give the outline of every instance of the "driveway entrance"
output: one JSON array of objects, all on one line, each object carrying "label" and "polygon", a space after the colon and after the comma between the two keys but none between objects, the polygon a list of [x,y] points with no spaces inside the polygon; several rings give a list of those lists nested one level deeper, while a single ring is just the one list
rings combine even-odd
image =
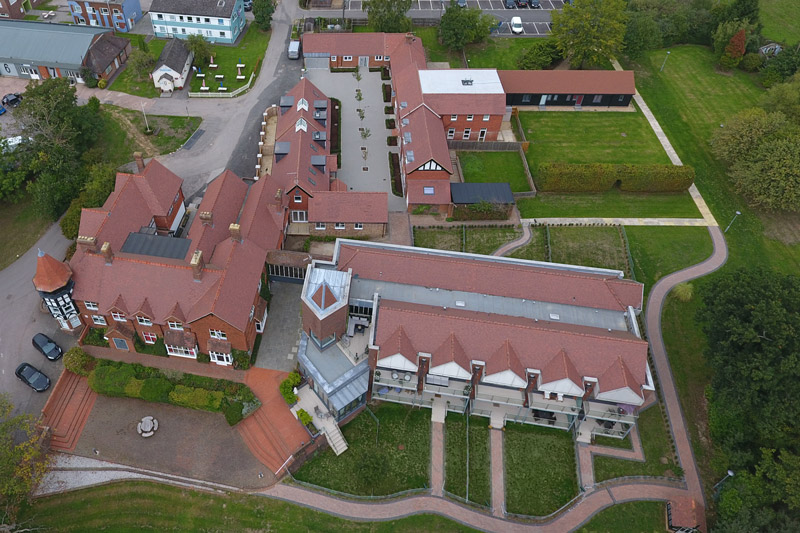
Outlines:
[{"label": "driveway entrance", "polygon": [[290,372],[296,368],[297,361],[296,357],[300,339],[301,324],[300,309],[300,297],[303,285],[299,283],[291,283],[270,281],[270,287],[272,298],[266,328],[263,335],[255,365],[255,367]]}]

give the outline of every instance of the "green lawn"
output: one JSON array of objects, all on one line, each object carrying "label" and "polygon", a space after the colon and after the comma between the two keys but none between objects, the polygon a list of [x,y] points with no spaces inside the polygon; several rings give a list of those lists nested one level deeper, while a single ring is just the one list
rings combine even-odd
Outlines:
[{"label": "green lawn", "polygon": [[[246,84],[249,79],[251,73],[255,71],[257,75],[264,57],[270,37],[270,32],[264,32],[251,23],[248,27],[245,35],[235,47],[219,45],[211,45],[214,61],[219,67],[214,70],[208,70],[208,62],[197,66],[206,74],[205,81],[211,92],[215,92],[220,85],[219,81],[215,80],[215,75],[224,75],[223,85],[228,88],[228,93]],[[192,92],[199,92],[203,80],[193,75],[190,86]],[[245,80],[236,80],[238,72],[236,65],[241,61],[246,65],[240,72],[245,76]]]},{"label": "green lawn", "polygon": [[791,45],[792,44],[796,45],[800,40],[800,4],[795,0],[760,0],[760,18],[763,25],[763,35],[769,39]]},{"label": "green lawn", "polygon": [[463,242],[462,227],[448,228],[423,228],[415,227],[413,230],[414,246],[419,247],[455,251],[463,251]]},{"label": "green lawn", "polygon": [[547,261],[546,241],[545,230],[544,226],[531,226],[531,240],[524,246],[511,253],[508,257],[531,260],[542,261]]},{"label": "green lawn", "polygon": [[[645,456],[645,462],[634,461],[602,456],[594,456],[594,467],[595,481],[598,482],[624,476],[658,476],[677,477],[681,475],[679,467],[674,463],[669,431],[665,423],[659,406],[655,405],[644,411],[639,417],[637,424]],[[662,464],[661,457],[667,457],[667,464]]]},{"label": "green lawn", "polygon": [[341,429],[350,448],[338,458],[329,448],[307,462],[294,475],[296,479],[343,492],[358,495],[387,495],[410,489],[429,487],[430,443],[430,411],[410,408],[402,404],[383,403],[371,408],[380,421],[379,439],[376,446],[376,423],[369,413],[363,412]]},{"label": "green lawn", "polygon": [[619,504],[606,509],[595,515],[588,523],[577,529],[577,533],[663,533],[667,531],[666,522],[666,504],[662,502],[639,501]]},{"label": "green lawn", "polygon": [[451,51],[439,42],[438,30],[438,26],[434,27],[414,27],[412,32],[422,40],[426,53],[428,62],[448,62],[451,68],[463,68],[463,65],[460,54]]},{"label": "green lawn", "polygon": [[711,255],[713,246],[707,229],[702,227],[648,227],[626,226],[626,232],[635,269],[636,279],[645,284],[645,297],[656,281],[668,274],[702,261]]},{"label": "green lawn", "polygon": [[621,439],[599,435],[594,437],[594,444],[601,446],[632,450],[633,447],[631,439],[630,434],[623,439]]},{"label": "green lawn", "polygon": [[464,182],[497,183],[509,183],[513,192],[525,192],[531,190],[519,152],[482,152],[460,152],[458,156],[464,175]]},{"label": "green lawn", "polygon": [[560,227],[550,227],[552,262],[622,270],[628,275],[629,268],[623,241],[617,228],[608,226],[594,227]]},{"label": "green lawn", "polygon": [[36,15],[24,15],[23,20],[34,21],[38,20],[40,16]]},{"label": "green lawn", "polygon": [[[0,247],[0,270],[6,268],[38,241],[50,226],[51,222],[39,216],[35,209],[31,198],[26,195],[16,203],[0,202]],[[63,257],[55,257],[59,260]]]},{"label": "green lawn", "polygon": [[517,199],[517,205],[522,218],[564,217],[639,218],[702,218],[688,192],[678,193],[641,193],[621,192],[617,188],[603,193],[538,193],[536,197]]},{"label": "green lawn", "polygon": [[[158,150],[158,154],[145,154],[150,155],[167,154],[175,151],[180,148],[197,129],[203,120],[199,117],[153,115],[147,115],[147,123],[154,134],[146,137],[154,146]],[[143,132],[145,128],[145,122],[142,113],[137,111],[118,107],[115,111],[122,114],[139,130]]]},{"label": "green lawn", "polygon": [[[155,98],[159,96],[160,90],[156,89],[152,80],[146,75],[139,80],[130,69],[126,67],[117,77],[108,88],[109,89],[147,98]],[[165,39],[153,39],[147,43],[149,55],[156,61],[167,42]],[[131,43],[133,47],[136,48],[135,44]],[[127,38],[132,37],[131,33]]]},{"label": "green lawn", "polygon": [[531,143],[527,156],[532,172],[538,162],[654,164],[670,164],[669,159],[643,114],[639,112],[532,112],[520,112],[519,117],[526,137]]},{"label": "green lawn", "polygon": [[574,446],[571,432],[525,424],[507,423],[504,436],[506,503],[507,511],[519,514],[542,516],[552,513],[570,501],[578,492]]},{"label": "green lawn", "polygon": [[471,227],[456,226],[448,228],[414,228],[414,245],[420,247],[454,251],[461,251],[486,255],[490,255],[502,245],[517,238],[521,235],[521,230],[509,227]]},{"label": "green lawn", "polygon": [[451,532],[475,531],[437,515],[418,515],[398,520],[375,522],[353,522],[306,508],[262,497],[242,494],[215,494],[184,489],[148,482],[120,482],[61,494],[36,500],[22,512],[21,522],[51,531],[65,532],[104,531],[124,532],[145,531],[174,531],[197,532],[222,531],[269,531],[366,532],[422,531]]},{"label": "green lawn", "polygon": [[[489,431],[487,417],[472,416],[469,421],[469,501],[491,507],[490,470]],[[467,498],[467,462],[466,417],[455,413],[448,413],[445,422],[445,490],[463,498]]]},{"label": "green lawn", "polygon": [[531,48],[536,39],[502,38],[489,38],[486,43],[477,44],[468,46],[465,51],[469,64],[470,68],[496,68],[500,70],[513,70],[518,69],[518,59],[527,49]]}]

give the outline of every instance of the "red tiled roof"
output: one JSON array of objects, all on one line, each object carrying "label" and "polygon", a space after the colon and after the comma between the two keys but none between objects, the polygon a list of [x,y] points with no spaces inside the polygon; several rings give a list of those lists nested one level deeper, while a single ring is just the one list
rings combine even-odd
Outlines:
[{"label": "red tiled roof", "polygon": [[[412,205],[419,204],[426,204],[435,205],[450,204],[451,200],[450,189],[450,183],[448,179],[434,180],[426,180],[408,179],[406,182],[408,203]],[[434,195],[428,195],[424,194],[424,187],[434,187]]]},{"label": "red tiled roof", "polygon": [[454,362],[464,369],[469,372],[471,368],[471,363],[463,347],[455,335],[452,332],[437,349],[432,352],[432,359],[435,367],[450,362]]},{"label": "red tiled roof", "polygon": [[185,315],[180,305],[180,303],[176,302],[173,308],[169,311],[165,317],[165,319],[173,318],[182,323],[186,321]]},{"label": "red tiled roof", "polygon": [[284,209],[281,205],[281,199],[275,200],[278,184],[268,178],[257,181],[251,185],[239,219],[242,237],[253,241],[266,251],[281,247],[283,239],[283,226],[282,222]]},{"label": "red tiled roof", "polygon": [[602,383],[602,387],[599,392],[607,392],[628,387],[638,394],[639,392],[636,379],[633,375],[623,359],[620,357],[613,363],[601,377]]},{"label": "red tiled roof", "polygon": [[317,304],[320,309],[324,310],[332,306],[338,302],[336,297],[331,290],[327,283],[323,282],[312,296],[312,300]]},{"label": "red tiled roof", "polygon": [[[400,136],[403,141],[401,158],[407,173],[414,171],[433,159],[451,175],[453,170],[442,119],[427,107],[423,105],[404,115],[400,125]],[[408,133],[411,139],[410,143],[405,142],[404,134]],[[409,151],[413,152],[413,161],[407,161]],[[404,120],[408,120],[408,124],[403,124]],[[448,195],[447,203],[451,202]]]},{"label": "red tiled roof", "polygon": [[115,309],[121,312],[126,315],[130,314],[129,313],[128,308],[125,302],[125,300],[121,293],[117,295],[117,296],[111,304],[106,310],[106,312],[110,312]]},{"label": "red tiled roof", "polygon": [[347,223],[388,223],[388,198],[386,192],[317,192],[308,202],[308,222]]},{"label": "red tiled roof", "polygon": [[505,92],[511,94],[528,94],[532,93],[555,94],[628,94],[633,95],[635,92],[634,71],[590,70],[499,70],[498,74],[503,85]]},{"label": "red tiled roof", "polygon": [[578,386],[582,386],[582,377],[575,367],[572,361],[568,356],[566,352],[562,349],[559,353],[554,356],[541,370],[541,383],[549,383],[563,379],[568,379]]},{"label": "red tiled roof", "polygon": [[35,287],[38,291],[45,292],[52,292],[65,286],[69,281],[72,276],[72,271],[67,263],[58,261],[50,255],[39,250],[37,260],[36,272],[32,280]]},{"label": "red tiled roof", "polygon": [[196,336],[194,332],[183,330],[173,330],[169,329],[164,331],[164,344],[172,346],[177,346],[192,349],[197,346]]},{"label": "red tiled roof", "polygon": [[415,362],[418,354],[406,333],[404,326],[400,323],[392,334],[383,339],[379,344],[382,348],[378,358],[382,359],[399,353],[411,362]]},{"label": "red tiled roof", "polygon": [[[444,253],[425,249],[393,250],[343,243],[339,249],[338,266],[340,270],[353,269],[353,273],[368,278],[415,285],[557,303],[600,309],[627,310],[628,305],[640,310],[642,304],[643,284],[609,275],[578,272],[521,263],[448,255]],[[416,183],[410,179],[409,184]]]},{"label": "red tiled roof", "polygon": [[[620,357],[631,370],[632,379],[639,384],[646,383],[647,343],[627,332],[599,330],[595,328],[542,321],[536,322],[532,319],[449,308],[445,310],[438,307],[382,299],[376,326],[376,343],[380,348],[379,358],[397,353],[398,332],[402,330],[408,345],[424,352],[432,352],[452,335],[458,339],[470,360],[481,360],[487,363],[487,375],[510,369],[524,379],[524,368],[543,368],[561,352],[569,353],[577,373],[578,385],[582,376],[598,378],[602,390],[607,389],[601,378]],[[438,366],[438,362],[432,357],[431,366]],[[504,345],[498,351],[498,340]]]},{"label": "red tiled roof", "polygon": [[[230,235],[229,225],[235,223],[242,207],[242,203],[247,195],[248,185],[230,170],[226,170],[209,183],[187,236],[193,242],[188,250],[186,259],[189,260],[195,250],[202,250],[205,261],[209,261],[215,246]],[[199,218],[201,212],[210,212],[212,216],[211,224],[207,224]]]},{"label": "red tiled roof", "polygon": [[153,318],[153,313],[147,297],[145,297],[137,310],[134,314],[141,315],[151,319]]}]

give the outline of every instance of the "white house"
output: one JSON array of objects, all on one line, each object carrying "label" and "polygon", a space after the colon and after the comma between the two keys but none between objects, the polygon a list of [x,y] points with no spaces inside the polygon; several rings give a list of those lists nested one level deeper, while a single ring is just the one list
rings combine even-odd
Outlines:
[{"label": "white house", "polygon": [[192,63],[193,55],[186,47],[183,41],[178,39],[173,39],[166,44],[159,57],[152,75],[154,86],[164,92],[171,92],[176,89],[182,89],[187,81]]}]

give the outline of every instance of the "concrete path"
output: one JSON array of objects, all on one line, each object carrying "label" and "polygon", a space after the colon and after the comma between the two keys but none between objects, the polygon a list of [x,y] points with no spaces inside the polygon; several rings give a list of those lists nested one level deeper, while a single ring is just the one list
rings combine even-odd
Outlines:
[{"label": "concrete path", "polygon": [[441,422],[432,422],[431,455],[431,479],[432,495],[440,498],[443,494],[445,465],[444,467],[444,424]]},{"label": "concrete path", "polygon": [[504,472],[504,431],[500,428],[492,428],[490,431],[490,454],[491,476],[491,503],[493,516],[500,518],[505,517],[505,495]]},{"label": "concrete path", "polygon": [[559,217],[555,218],[529,218],[521,219],[522,224],[577,225],[614,225],[637,226],[698,226],[703,227],[717,224],[711,224],[706,220],[701,218],[697,219],[691,218],[652,218],[588,217],[579,218]]}]

